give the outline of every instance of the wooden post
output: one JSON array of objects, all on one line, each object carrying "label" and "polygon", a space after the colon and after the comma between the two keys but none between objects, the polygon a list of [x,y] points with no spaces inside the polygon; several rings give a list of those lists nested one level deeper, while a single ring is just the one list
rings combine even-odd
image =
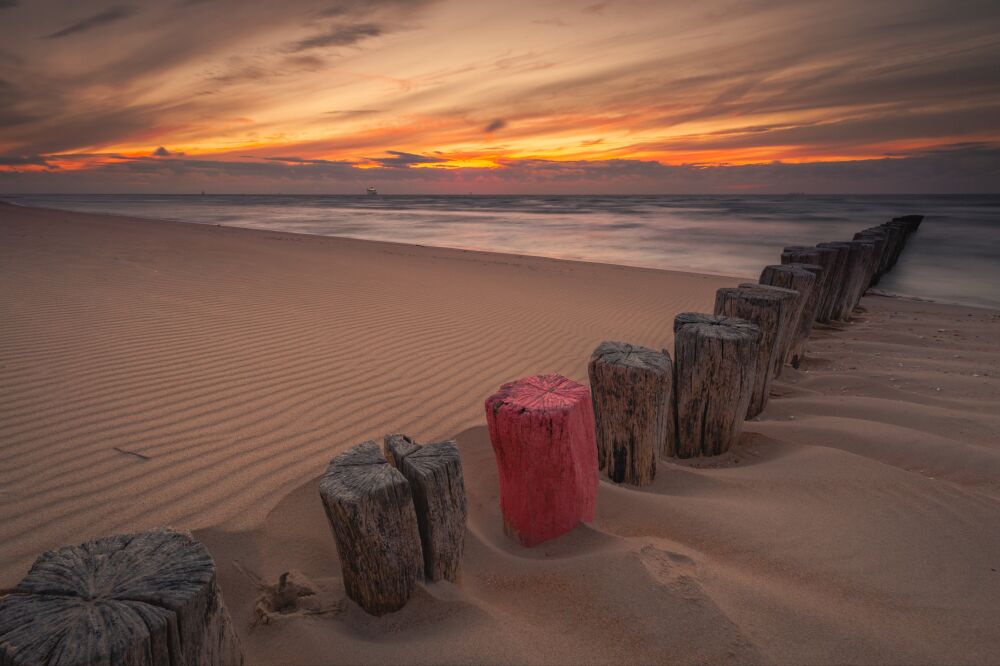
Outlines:
[{"label": "wooden post", "polygon": [[829,322],[828,308],[834,287],[833,281],[835,272],[837,252],[832,249],[809,246],[789,246],[784,248],[781,259],[783,264],[796,263],[816,264],[823,268],[820,287],[819,300],[816,311],[815,322]]},{"label": "wooden post", "polygon": [[42,553],[24,579],[0,601],[0,663],[7,665],[46,665],[123,664],[131,666],[186,666],[243,664],[244,654],[218,587],[214,563],[206,548],[187,533],[162,528],[145,532],[112,536]]},{"label": "wooden post", "polygon": [[403,474],[388,463],[374,441],[366,441],[333,458],[320,482],[320,493],[337,546],[345,588],[349,597],[371,615],[380,615],[400,609],[406,604],[423,572],[423,561],[417,520],[410,486]]},{"label": "wooden post", "polygon": [[763,270],[759,279],[760,284],[788,289],[796,291],[797,295],[790,314],[791,320],[781,351],[783,362],[792,363],[792,350],[804,346],[805,340],[811,328],[811,319],[815,312],[808,313],[810,318],[806,327],[802,322],[803,316],[806,312],[806,306],[810,299],[814,300],[816,277],[814,273],[792,264],[766,266]]},{"label": "wooden post", "polygon": [[587,388],[558,374],[532,376],[505,384],[485,401],[487,421],[498,467],[500,498],[505,530],[529,547],[569,532],[579,523],[593,520],[598,479],[595,425],[591,397]]},{"label": "wooden post", "polygon": [[840,296],[838,301],[837,318],[843,321],[850,321],[854,307],[857,303],[866,276],[868,272],[868,262],[871,256],[871,249],[861,241],[837,241],[819,244],[820,247],[827,247],[847,251],[844,275]]},{"label": "wooden post", "polygon": [[673,371],[669,354],[626,343],[605,341],[596,348],[589,361],[589,372],[596,428],[596,438],[599,469],[604,470],[613,482],[647,486],[655,478],[657,457],[662,448],[670,449],[668,427]]},{"label": "wooden post", "polygon": [[401,470],[401,464],[403,459],[409,454],[419,450],[420,446],[411,438],[404,434],[392,434],[384,436],[383,449],[386,460],[394,467]]},{"label": "wooden post", "polygon": [[808,271],[814,276],[814,283],[803,309],[789,354],[787,362],[797,369],[805,356],[806,343],[811,333],[813,324],[822,294],[821,286],[825,271],[822,266],[816,264],[800,263],[793,262],[784,265]]},{"label": "wooden post", "polygon": [[723,288],[716,291],[715,314],[747,320],[759,328],[761,335],[752,395],[748,406],[746,419],[752,418],[762,412],[767,403],[771,381],[774,375],[775,357],[789,321],[789,313],[796,294],[790,290],[754,285],[742,285],[736,288]]},{"label": "wooden post", "polygon": [[467,504],[461,462],[458,449],[454,441],[448,441],[418,446],[401,458],[399,468],[410,484],[419,528],[426,578],[432,581],[445,580],[456,581],[464,550],[467,513]]},{"label": "wooden post", "polygon": [[865,290],[877,284],[881,276],[885,253],[887,237],[884,231],[876,230],[864,230],[855,234],[854,239],[861,240],[873,244],[873,255],[872,262],[865,288]]},{"label": "wooden post", "polygon": [[675,438],[674,454],[681,458],[719,455],[729,450],[739,439],[755,385],[761,333],[758,327],[743,319],[697,313],[682,313],[674,319],[675,345]]},{"label": "wooden post", "polygon": [[849,288],[847,283],[850,278],[848,267],[849,259],[849,248],[840,246],[834,246],[828,243],[819,243],[816,247],[831,249],[836,252],[836,258],[833,270],[833,283],[829,292],[830,300],[828,304],[829,312],[827,321],[843,321],[844,315],[845,291]]}]

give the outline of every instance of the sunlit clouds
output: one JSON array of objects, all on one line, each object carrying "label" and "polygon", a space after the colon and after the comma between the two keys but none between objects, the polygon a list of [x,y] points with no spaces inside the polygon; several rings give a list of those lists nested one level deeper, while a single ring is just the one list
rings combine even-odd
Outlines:
[{"label": "sunlit clouds", "polygon": [[354,192],[370,181],[399,192],[602,191],[783,191],[790,187],[831,191],[981,190],[997,180],[1000,106],[1000,7],[994,2],[683,2],[626,0],[599,2],[439,0],[297,1],[184,0],[152,3],[51,0],[7,2],[0,11],[0,191],[253,191]]}]

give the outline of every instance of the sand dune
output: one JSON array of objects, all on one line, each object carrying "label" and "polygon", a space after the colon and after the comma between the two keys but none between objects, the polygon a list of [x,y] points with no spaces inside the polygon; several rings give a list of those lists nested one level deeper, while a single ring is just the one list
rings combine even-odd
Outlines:
[{"label": "sand dune", "polygon": [[[216,557],[223,589],[253,663],[470,662],[593,663],[996,663],[1000,641],[1000,312],[877,297],[863,299],[867,311],[851,326],[817,327],[801,370],[786,369],[765,412],[750,424],[739,446],[720,458],[662,465],[654,484],[643,491],[601,482],[595,523],[532,550],[519,547],[502,535],[494,461],[481,414],[483,398],[501,382],[528,373],[555,371],[583,380],[589,350],[606,338],[670,347],[672,318],[678,311],[710,309],[715,289],[735,279],[508,256],[3,207],[0,212],[0,535],[0,588],[15,582],[38,551],[96,535],[163,524],[194,529]],[[469,536],[461,582],[424,585],[406,609],[377,619],[344,600],[336,553],[317,495],[315,478],[335,451],[388,431],[404,431],[426,441],[458,434],[470,503]],[[317,586],[319,614],[294,614],[253,626],[257,579],[271,581],[294,568]]]}]

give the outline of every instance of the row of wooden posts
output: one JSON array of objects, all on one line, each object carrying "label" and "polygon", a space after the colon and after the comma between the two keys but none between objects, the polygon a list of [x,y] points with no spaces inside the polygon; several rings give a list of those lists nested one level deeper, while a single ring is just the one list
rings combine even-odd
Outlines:
[{"label": "row of wooden posts", "polygon": [[[542,543],[593,519],[600,470],[614,482],[643,485],[653,482],[660,456],[684,458],[724,454],[739,438],[744,420],[758,415],[766,406],[770,384],[787,362],[798,367],[814,322],[849,321],[862,293],[895,264],[907,239],[919,226],[923,216],[905,216],[860,232],[851,241],[785,247],[779,264],[765,267],[758,282],[718,290],[713,314],[682,313],[674,321],[674,355],[622,342],[601,342],[589,362],[590,389],[558,374],[532,376],[502,385],[484,404],[497,465],[504,530],[528,547]],[[43,553],[18,585],[0,596],[0,664],[114,664],[145,665],[243,664],[243,651],[217,584],[215,566],[206,548],[186,532],[161,529],[135,534],[117,535]],[[422,445],[404,435],[388,435],[381,446],[366,441],[333,458],[320,482],[320,495],[336,542],[346,594],[368,613],[379,615],[402,608],[420,580],[456,580],[461,565],[466,527],[467,505],[459,450],[453,441]]]}]

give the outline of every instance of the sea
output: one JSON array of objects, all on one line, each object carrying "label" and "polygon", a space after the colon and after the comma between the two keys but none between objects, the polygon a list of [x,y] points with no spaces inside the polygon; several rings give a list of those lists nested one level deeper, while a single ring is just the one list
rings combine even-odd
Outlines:
[{"label": "sea", "polygon": [[896,268],[878,286],[891,294],[1000,309],[1000,195],[871,196],[791,195],[509,196],[419,196],[207,195],[0,195],[2,199],[16,204],[196,223],[531,255],[752,278],[758,277],[763,265],[779,263],[783,246],[852,239],[854,232],[903,214],[925,214],[924,223],[912,237]]}]

